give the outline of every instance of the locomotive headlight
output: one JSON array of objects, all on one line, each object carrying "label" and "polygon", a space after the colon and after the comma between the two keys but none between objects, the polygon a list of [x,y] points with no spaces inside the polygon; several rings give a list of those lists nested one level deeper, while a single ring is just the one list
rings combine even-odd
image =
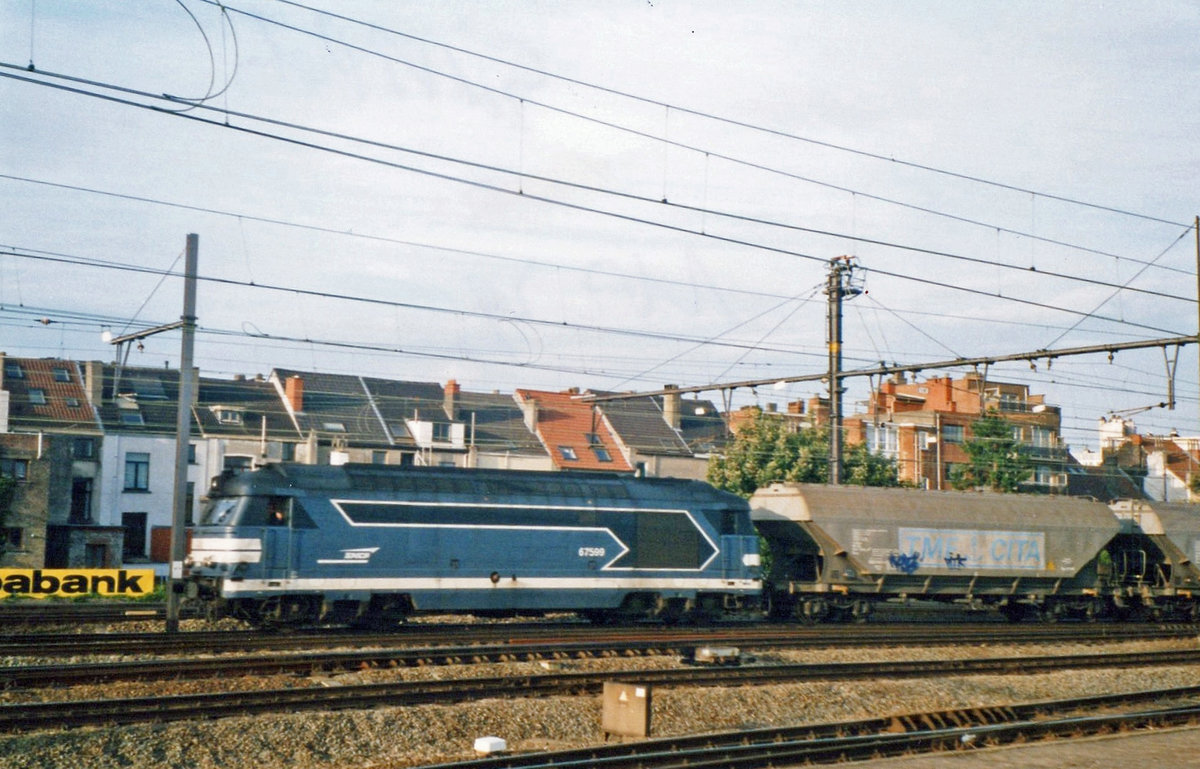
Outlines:
[{"label": "locomotive headlight", "polygon": [[748,553],[743,555],[742,559],[743,561],[743,565],[749,567],[761,567],[761,555],[757,553]]}]

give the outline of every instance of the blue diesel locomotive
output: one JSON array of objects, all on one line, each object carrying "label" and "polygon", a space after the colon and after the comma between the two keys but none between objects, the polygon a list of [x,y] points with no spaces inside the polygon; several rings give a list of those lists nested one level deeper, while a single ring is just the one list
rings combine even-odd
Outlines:
[{"label": "blue diesel locomotive", "polygon": [[200,604],[208,617],[236,616],[258,624],[307,624],[323,622],[390,624],[415,613],[468,613],[482,616],[570,611],[600,622],[652,617],[667,621],[704,619],[757,608],[762,586],[757,538],[745,500],[697,481],[588,473],[556,473],[367,465],[319,466],[282,463],[214,478],[200,524],[191,530],[186,601]]}]

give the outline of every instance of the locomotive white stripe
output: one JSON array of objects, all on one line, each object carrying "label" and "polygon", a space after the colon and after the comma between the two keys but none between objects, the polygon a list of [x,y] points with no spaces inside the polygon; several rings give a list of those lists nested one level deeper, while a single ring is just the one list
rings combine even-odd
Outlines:
[{"label": "locomotive white stripe", "polygon": [[[681,514],[685,516],[696,531],[710,546],[712,553],[697,569],[663,569],[675,571],[705,571],[720,554],[719,546],[698,522],[690,510],[670,508],[646,508],[611,506],[544,505],[524,504],[474,503],[425,501],[417,502],[389,500],[367,500],[370,504],[403,507],[436,507],[466,509],[476,508],[542,510],[560,510],[578,512],[604,512]],[[363,504],[365,500],[333,498],[330,502],[350,527],[358,528],[387,528],[485,530],[560,531],[600,531],[606,533],[622,547],[623,551],[600,567],[604,571],[633,571],[635,567],[611,567],[614,563],[629,551],[629,547],[608,527],[549,525],[544,526],[528,525],[428,523],[364,523],[354,521],[344,508],[345,504]]]},{"label": "locomotive white stripe", "polygon": [[190,552],[192,560],[197,563],[260,563],[262,544],[259,538],[238,538],[199,537],[191,539]]},{"label": "locomotive white stripe", "polygon": [[242,593],[291,591],[390,591],[525,590],[636,590],[640,589],[673,590],[756,591],[762,588],[759,580],[708,578],[553,578],[532,578],[503,576],[495,585],[487,577],[465,578],[330,578],[223,581],[223,592],[227,597]]}]

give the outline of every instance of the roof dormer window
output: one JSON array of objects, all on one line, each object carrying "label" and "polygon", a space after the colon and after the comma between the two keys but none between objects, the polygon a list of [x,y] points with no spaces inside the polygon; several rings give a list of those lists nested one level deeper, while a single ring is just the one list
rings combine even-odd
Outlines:
[{"label": "roof dormer window", "polygon": [[221,406],[215,406],[211,409],[220,424],[227,425],[242,425],[244,422],[244,412],[240,409],[232,408]]}]

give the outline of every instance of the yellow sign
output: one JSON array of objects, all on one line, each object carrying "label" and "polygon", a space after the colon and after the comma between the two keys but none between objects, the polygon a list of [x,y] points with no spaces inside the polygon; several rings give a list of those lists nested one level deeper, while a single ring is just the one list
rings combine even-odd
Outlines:
[{"label": "yellow sign", "polygon": [[40,598],[52,596],[75,597],[90,595],[117,595],[129,597],[138,597],[150,594],[154,588],[154,571],[149,569],[0,569],[0,598],[16,595]]}]

